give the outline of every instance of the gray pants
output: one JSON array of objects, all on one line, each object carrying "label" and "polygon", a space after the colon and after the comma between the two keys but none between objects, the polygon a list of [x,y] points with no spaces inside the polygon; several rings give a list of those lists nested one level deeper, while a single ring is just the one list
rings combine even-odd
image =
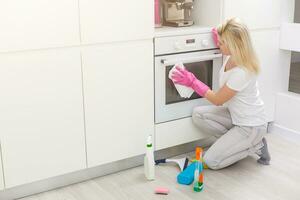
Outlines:
[{"label": "gray pants", "polygon": [[220,169],[228,166],[238,161],[256,153],[263,146],[262,139],[266,132],[266,126],[258,126],[254,127],[233,125],[231,120],[231,116],[227,108],[222,106],[216,106],[210,105],[208,106],[201,106],[194,109],[192,117],[195,124],[198,127],[203,131],[208,133],[218,138],[216,142],[208,149],[204,156],[204,160],[207,165],[211,169]]}]

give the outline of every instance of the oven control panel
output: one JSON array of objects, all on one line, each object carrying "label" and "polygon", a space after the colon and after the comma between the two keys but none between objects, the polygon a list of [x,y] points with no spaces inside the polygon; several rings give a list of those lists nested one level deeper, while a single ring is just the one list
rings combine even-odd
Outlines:
[{"label": "oven control panel", "polygon": [[213,49],[217,48],[214,43],[211,33],[204,33],[206,34],[185,35],[181,36],[163,37],[159,38],[155,38],[154,42],[155,48],[155,55],[161,55],[168,54],[185,52],[202,50]]}]

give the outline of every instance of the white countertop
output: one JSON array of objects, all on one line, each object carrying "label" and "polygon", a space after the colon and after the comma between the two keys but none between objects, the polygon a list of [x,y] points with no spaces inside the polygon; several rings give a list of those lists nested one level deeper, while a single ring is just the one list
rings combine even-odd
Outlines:
[{"label": "white countertop", "polygon": [[164,26],[159,28],[155,28],[154,38],[161,37],[175,36],[182,35],[193,34],[206,33],[210,33],[212,28],[213,27],[202,26],[196,25],[192,25],[194,26],[184,27],[170,27]]}]

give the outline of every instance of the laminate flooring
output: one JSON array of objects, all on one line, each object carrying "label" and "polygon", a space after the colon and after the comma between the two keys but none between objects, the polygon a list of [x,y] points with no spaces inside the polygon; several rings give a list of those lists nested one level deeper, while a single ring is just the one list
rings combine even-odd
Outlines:
[{"label": "laminate flooring", "polygon": [[[288,140],[277,134],[268,134],[267,138],[272,158],[271,166],[264,166],[257,163],[255,159],[251,157],[247,158],[228,168],[217,171],[205,170],[204,175],[204,190],[199,193],[192,192],[192,186],[179,185],[175,180],[179,170],[175,165],[162,165],[156,167],[156,181],[146,181],[143,172],[143,167],[138,167],[116,173],[51,191],[24,198],[21,200],[128,200],[147,200],[151,199],[190,200],[194,199],[205,200],[300,200],[300,141]],[[159,186],[166,187],[170,189],[169,195],[158,195],[154,194],[154,189]]]}]

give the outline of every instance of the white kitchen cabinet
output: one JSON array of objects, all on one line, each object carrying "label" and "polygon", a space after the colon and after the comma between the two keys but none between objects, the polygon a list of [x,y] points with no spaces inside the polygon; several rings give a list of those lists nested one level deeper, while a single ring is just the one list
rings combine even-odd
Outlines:
[{"label": "white kitchen cabinet", "polygon": [[124,43],[117,43],[90,47],[86,47],[82,50],[85,105],[85,110],[87,147],[88,167],[90,167],[127,158],[145,153],[146,138],[149,134],[153,134],[154,130],[154,118],[153,59],[153,47],[152,40],[146,40]]},{"label": "white kitchen cabinet", "polygon": [[144,39],[149,39],[153,37],[154,29],[154,0],[132,0],[128,1],[120,0],[109,1],[105,0],[80,0],[80,22],[82,43],[86,44],[89,43],[103,43],[115,41],[124,41]]},{"label": "white kitchen cabinet", "polygon": [[1,150],[1,140],[0,143],[0,191],[4,189],[4,182],[3,173],[2,162],[2,158],[1,153],[2,155]]},{"label": "white kitchen cabinet", "polygon": [[274,116],[275,102],[276,94],[279,92],[287,91],[288,85],[290,53],[279,50],[279,30],[266,30],[264,31],[256,31],[251,33],[252,38],[255,49],[261,65],[261,73],[259,76],[259,83],[260,93],[265,103],[266,110],[269,121],[274,121]]},{"label": "white kitchen cabinet", "polygon": [[195,24],[199,25],[212,26],[216,26],[221,23],[225,20],[233,17],[237,17],[241,19],[246,23],[251,30],[256,29],[262,29],[279,28],[282,22],[292,22],[294,15],[294,8],[295,0],[248,0],[244,1],[238,0],[198,0],[194,2],[194,12],[192,12]]},{"label": "white kitchen cabinet", "polygon": [[86,168],[84,125],[80,50],[78,49],[58,49],[51,50],[5,54],[0,55],[0,89],[1,93],[0,114],[0,135],[2,147],[3,164],[5,175],[5,182],[7,188],[48,178]]},{"label": "white kitchen cabinet", "polygon": [[246,23],[250,29],[270,28],[279,27],[281,20],[281,1],[291,1],[289,0],[246,0],[248,1],[242,0],[224,0],[223,14],[224,20],[233,17],[239,17],[242,21]]},{"label": "white kitchen cabinet", "polygon": [[0,52],[25,50],[28,49],[36,49],[63,46],[76,45],[80,43],[79,25],[78,0],[28,0],[24,1],[14,0],[4,0],[0,2],[0,25],[1,29],[0,34]]}]

